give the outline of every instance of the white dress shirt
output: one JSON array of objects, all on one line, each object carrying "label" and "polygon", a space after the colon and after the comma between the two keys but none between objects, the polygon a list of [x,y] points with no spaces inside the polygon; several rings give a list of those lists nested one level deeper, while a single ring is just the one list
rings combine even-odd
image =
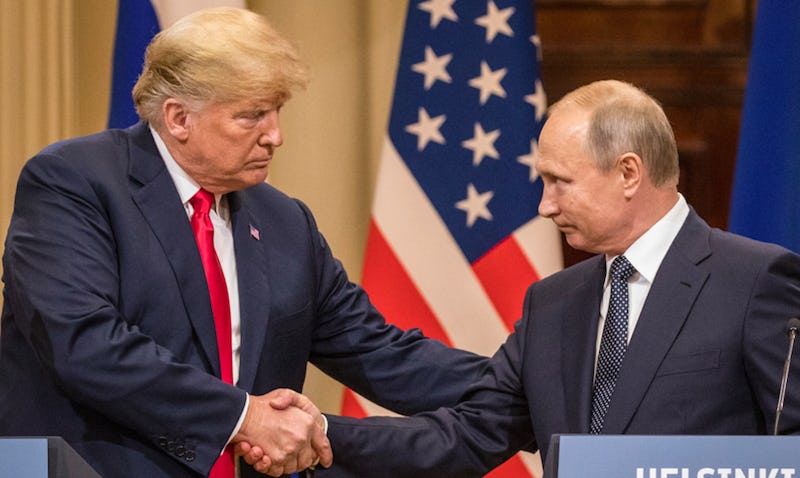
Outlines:
[{"label": "white dress shirt", "polygon": [[[227,288],[230,308],[233,384],[238,381],[239,372],[241,337],[241,323],[239,305],[238,282],[231,222],[227,201],[224,197],[215,194],[215,203],[209,213],[214,229],[213,237],[215,250],[221,265]],[[175,185],[187,214],[187,219],[191,218],[193,209],[189,201],[201,188],[178,164],[171,155],[163,141],[155,130],[151,127],[150,129],[158,150]],[[240,417],[229,438],[229,442],[238,432],[244,420],[249,401],[249,394]]]},{"label": "white dress shirt", "polygon": [[[628,248],[623,254],[636,270],[629,280],[629,308],[628,343],[631,339],[651,286],[662,261],[689,213],[689,208],[684,196],[680,195],[673,208]],[[600,312],[595,354],[595,369],[610,298],[610,265],[617,256],[606,256],[606,274]]]}]

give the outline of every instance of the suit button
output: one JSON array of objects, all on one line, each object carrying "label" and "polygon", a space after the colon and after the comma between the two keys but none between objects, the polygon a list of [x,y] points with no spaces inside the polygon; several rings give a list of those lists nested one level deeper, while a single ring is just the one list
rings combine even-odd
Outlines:
[{"label": "suit button", "polygon": [[184,459],[188,462],[192,462],[195,458],[195,452],[192,450],[187,450],[185,454]]},{"label": "suit button", "polygon": [[175,446],[176,446],[175,442],[170,440],[169,442],[168,440],[166,447],[167,451],[171,453],[175,450]]},{"label": "suit button", "polygon": [[175,455],[179,457],[183,457],[186,453],[186,448],[182,445],[178,445],[175,449]]},{"label": "suit button", "polygon": [[166,447],[168,443],[168,439],[164,436],[162,436],[158,438],[158,443],[160,447],[165,448],[167,448]]}]

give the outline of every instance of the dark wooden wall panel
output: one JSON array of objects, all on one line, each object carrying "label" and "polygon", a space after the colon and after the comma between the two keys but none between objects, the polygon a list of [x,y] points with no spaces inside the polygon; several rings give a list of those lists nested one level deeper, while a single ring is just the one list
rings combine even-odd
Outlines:
[{"label": "dark wooden wall panel", "polygon": [[[542,76],[550,104],[572,89],[595,80],[613,78],[630,82],[645,89],[662,103],[675,131],[681,162],[680,189],[692,206],[714,227],[726,227],[745,85],[755,0],[536,0],[537,30],[543,45]],[[572,249],[564,242],[564,264],[570,265],[589,255]]]}]

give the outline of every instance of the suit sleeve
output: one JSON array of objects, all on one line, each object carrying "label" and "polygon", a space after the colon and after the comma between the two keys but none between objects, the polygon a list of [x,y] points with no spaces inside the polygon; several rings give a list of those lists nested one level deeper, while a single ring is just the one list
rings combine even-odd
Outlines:
[{"label": "suit sleeve", "polygon": [[360,420],[346,417],[329,417],[329,435],[334,451],[334,466],[327,472],[320,472],[320,476],[352,477],[375,476],[393,477],[446,476],[461,477],[482,476],[523,448],[532,450],[536,449],[525,393],[521,384],[524,320],[490,360],[486,373],[468,392],[463,402],[454,408],[443,408],[409,417],[371,417]]},{"label": "suit sleeve", "polygon": [[301,203],[311,227],[318,271],[317,296],[317,323],[313,339],[311,361],[323,371],[370,400],[393,411],[404,415],[456,404],[469,385],[479,377],[485,368],[487,358],[449,347],[440,341],[426,338],[419,329],[403,330],[387,323],[371,303],[365,291],[359,286],[350,282],[340,262],[334,258],[322,235],[318,232],[310,212]]},{"label": "suit sleeve", "polygon": [[120,309],[120,281],[114,234],[102,198],[82,173],[73,169],[68,162],[52,155],[41,155],[30,160],[21,173],[4,259],[6,297],[13,314],[13,321],[43,367],[60,389],[73,401],[91,409],[108,419],[143,436],[156,446],[164,448],[167,440],[178,439],[192,452],[193,460],[178,460],[200,473],[207,473],[229,436],[244,406],[245,393],[224,383],[200,369],[177,361],[171,352],[140,331],[134,321],[122,316]]},{"label": "suit sleeve", "polygon": [[[788,347],[787,325],[790,318],[800,316],[800,256],[785,250],[780,250],[778,254],[772,253],[756,275],[745,315],[743,338],[743,347],[746,373],[763,415],[765,432],[771,434],[773,429],[782,370]],[[800,381],[800,362],[796,349],[790,370],[785,402],[780,422],[779,434],[800,434]]]}]

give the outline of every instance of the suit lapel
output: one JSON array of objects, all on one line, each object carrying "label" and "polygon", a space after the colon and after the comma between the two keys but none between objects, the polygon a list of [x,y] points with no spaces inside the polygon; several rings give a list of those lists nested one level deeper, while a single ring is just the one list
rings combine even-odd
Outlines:
[{"label": "suit lapel", "polygon": [[132,180],[132,198],[157,238],[174,273],[183,298],[184,305],[206,359],[215,375],[220,376],[218,353],[212,310],[202,265],[190,225],[174,184],[159,154],[146,123],[141,123],[131,128],[129,176]]},{"label": "suit lapel", "polygon": [[596,340],[605,271],[605,264],[602,255],[592,259],[595,263],[585,281],[570,294],[563,299],[568,303],[562,328],[564,340],[561,345],[561,353],[563,358],[562,379],[564,384],[566,413],[570,433],[588,432],[590,416],[592,391],[586,384],[593,384],[593,378]]},{"label": "suit lapel", "polygon": [[270,306],[268,267],[268,260],[264,244],[271,239],[262,235],[265,231],[250,213],[244,192],[235,192],[228,195],[231,216],[237,267],[241,324],[241,341],[239,378],[237,383],[240,388],[251,391],[254,383],[261,354],[266,338],[266,332]]},{"label": "suit lapel", "polygon": [[696,265],[710,254],[708,242],[709,227],[692,211],[663,260],[649,292],[625,357],[604,424],[603,434],[619,434],[624,432],[648,389],[659,367],[690,313],[696,299],[707,279],[708,273]]}]

